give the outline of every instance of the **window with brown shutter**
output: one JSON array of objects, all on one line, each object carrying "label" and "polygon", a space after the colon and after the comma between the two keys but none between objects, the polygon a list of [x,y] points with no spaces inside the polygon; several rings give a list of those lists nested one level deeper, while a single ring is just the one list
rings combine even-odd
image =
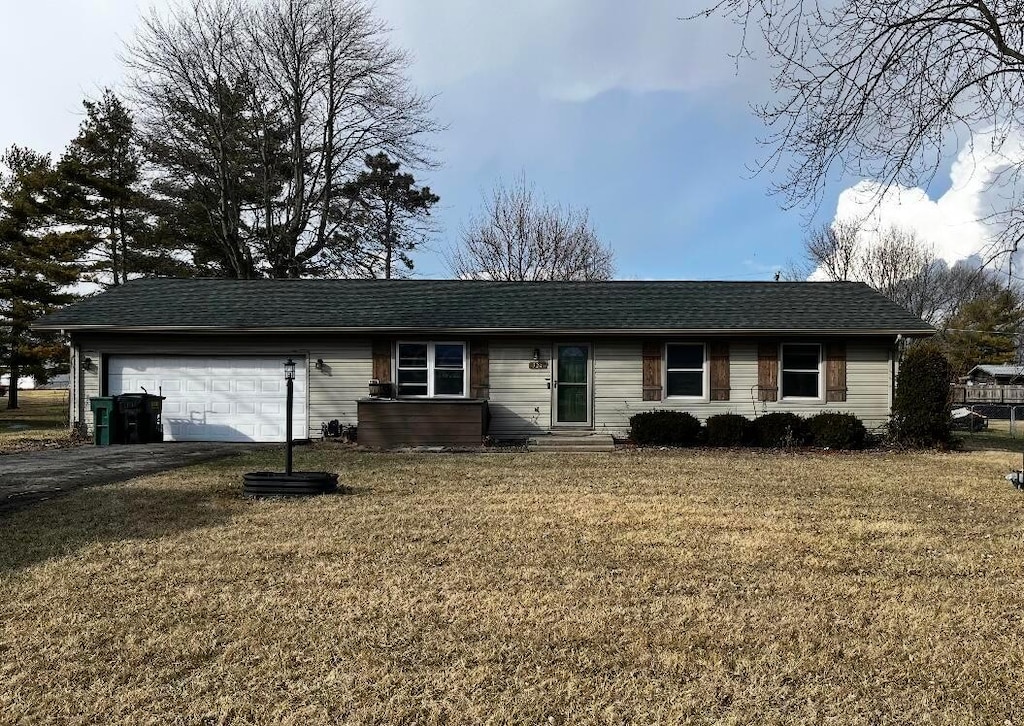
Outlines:
[{"label": "window with brown shutter", "polygon": [[728,342],[712,342],[709,346],[710,368],[710,401],[730,401],[730,351]]},{"label": "window with brown shutter", "polygon": [[829,343],[826,347],[826,402],[845,402],[847,398],[847,356],[845,343]]},{"label": "window with brown shutter", "polygon": [[487,341],[473,341],[471,345],[470,390],[470,397],[481,399],[489,399],[489,347]]},{"label": "window with brown shutter", "polygon": [[773,342],[758,344],[758,400],[764,402],[778,401],[778,344]]},{"label": "window with brown shutter", "polygon": [[661,343],[655,342],[643,343],[642,352],[643,385],[642,396],[642,401],[659,401],[663,400],[662,381],[662,363],[663,347]]}]

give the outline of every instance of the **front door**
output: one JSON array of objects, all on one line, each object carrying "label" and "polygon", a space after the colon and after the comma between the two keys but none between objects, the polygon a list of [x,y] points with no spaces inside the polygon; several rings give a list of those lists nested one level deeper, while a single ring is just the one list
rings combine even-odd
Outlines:
[{"label": "front door", "polygon": [[589,344],[557,344],[555,348],[555,362],[553,424],[557,426],[572,426],[587,427],[591,425],[591,349]]}]

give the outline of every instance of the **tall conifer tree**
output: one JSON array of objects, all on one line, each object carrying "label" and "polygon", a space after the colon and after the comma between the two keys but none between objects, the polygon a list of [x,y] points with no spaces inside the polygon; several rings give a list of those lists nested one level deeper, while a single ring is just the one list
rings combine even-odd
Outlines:
[{"label": "tall conifer tree", "polygon": [[86,116],[75,139],[70,143],[58,167],[69,195],[68,221],[89,230],[97,242],[89,252],[83,271],[88,278],[105,285],[117,286],[136,276],[151,274],[172,274],[182,266],[162,243],[149,220],[155,206],[142,184],[143,168],[142,154],[132,114],[112,90],[106,89],[99,101],[84,101]]},{"label": "tall conifer tree", "polygon": [[35,319],[70,301],[73,296],[69,289],[79,278],[79,261],[91,242],[87,234],[69,230],[59,211],[67,205],[67,200],[60,198],[60,185],[50,157],[14,145],[0,156],[0,249],[0,364],[10,375],[8,408],[18,408],[17,380],[27,372],[43,378],[60,367],[66,349],[58,339],[32,331],[30,325]]}]

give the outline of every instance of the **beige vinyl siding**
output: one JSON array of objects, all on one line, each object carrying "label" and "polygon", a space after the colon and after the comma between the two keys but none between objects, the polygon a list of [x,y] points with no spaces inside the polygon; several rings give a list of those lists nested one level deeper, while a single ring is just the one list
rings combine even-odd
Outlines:
[{"label": "beige vinyl siding", "polygon": [[530,369],[534,349],[540,349],[542,359],[550,364],[552,341],[539,339],[527,340],[500,339],[489,341],[489,365],[490,387],[489,409],[491,418],[489,432],[491,436],[504,437],[524,436],[548,430],[551,422],[551,391],[548,386],[552,373],[551,369]]},{"label": "beige vinyl siding", "polygon": [[101,355],[99,350],[87,346],[79,347],[78,362],[80,369],[85,358],[90,358],[92,362],[89,370],[81,369],[80,385],[77,389],[80,395],[77,400],[71,400],[71,413],[72,419],[85,422],[87,430],[91,436],[93,429],[93,415],[90,408],[89,399],[100,395],[100,377]]},{"label": "beige vinyl siding", "polygon": [[[752,339],[730,342],[730,401],[715,402],[672,400],[649,402],[642,401],[642,339],[572,339],[592,343],[593,367],[593,418],[596,431],[626,433],[632,414],[651,409],[671,409],[689,411],[702,420],[716,413],[737,413],[750,417],[773,411],[791,411],[806,415],[826,410],[852,412],[872,428],[887,423],[891,402],[891,377],[890,340],[876,339],[847,342],[847,401],[839,404],[820,401],[784,401],[765,403],[757,401],[757,341]],[[336,419],[347,425],[356,424],[356,401],[367,395],[367,384],[372,375],[372,348],[370,339],[350,336],[280,335],[258,337],[238,335],[81,335],[73,340],[79,351],[79,361],[92,357],[93,370],[81,372],[80,397],[71,406],[78,406],[83,421],[91,422],[88,398],[100,394],[101,354],[161,355],[302,355],[307,357],[309,436],[319,438],[321,423]],[[551,358],[554,341],[548,338],[501,338],[489,340],[490,436],[517,437],[548,431],[551,425]],[[549,368],[531,369],[534,348],[539,349]],[[324,370],[314,368],[317,358],[324,359]]]},{"label": "beige vinyl siding", "polygon": [[[368,384],[372,376],[372,347],[369,339],[346,339],[334,341],[324,340],[310,348],[308,377],[309,393],[309,434],[311,438],[321,437],[321,424],[336,419],[346,426],[357,425],[357,400],[368,396]],[[316,370],[315,365],[317,359],[324,359],[323,370]]]},{"label": "beige vinyl siding", "polygon": [[851,341],[847,343],[847,401],[826,403],[822,400],[786,400],[764,403],[757,400],[757,341],[733,341],[730,345],[730,400],[705,402],[689,400],[642,401],[642,343],[638,341],[609,341],[595,342],[594,351],[595,428],[600,431],[626,433],[630,416],[641,411],[661,409],[688,411],[702,420],[719,413],[736,413],[751,417],[770,412],[785,411],[806,415],[827,411],[850,412],[862,419],[870,429],[887,423],[891,402],[891,367],[889,346],[883,341]]},{"label": "beige vinyl siding", "polygon": [[[105,335],[79,335],[76,343],[81,349],[81,359],[92,357],[93,371],[82,371],[82,395],[77,404],[83,408],[85,419],[90,420],[88,398],[100,394],[100,355],[182,355],[209,356],[227,355],[281,356],[282,360],[290,355],[306,357],[308,386],[307,407],[308,435],[312,438],[321,437],[321,423],[336,419],[347,425],[356,424],[356,399],[367,396],[369,379],[373,376],[370,338],[338,336],[253,336],[218,334],[207,336],[197,335],[109,334]],[[324,370],[316,370],[315,363],[318,358],[324,360]]]}]

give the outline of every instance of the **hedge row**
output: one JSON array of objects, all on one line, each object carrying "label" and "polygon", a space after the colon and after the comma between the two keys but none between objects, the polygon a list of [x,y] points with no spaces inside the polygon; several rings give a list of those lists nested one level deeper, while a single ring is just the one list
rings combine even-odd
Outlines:
[{"label": "hedge row", "polygon": [[768,448],[783,448],[797,446],[812,446],[835,449],[861,449],[866,445],[868,436],[864,424],[854,414],[826,412],[807,418],[791,413],[771,413],[752,420],[738,414],[720,414],[709,417],[705,425],[689,413],[676,411],[661,410],[635,414],[630,420],[631,438],[639,445],[687,446],[704,445],[716,447],[754,446]]}]

